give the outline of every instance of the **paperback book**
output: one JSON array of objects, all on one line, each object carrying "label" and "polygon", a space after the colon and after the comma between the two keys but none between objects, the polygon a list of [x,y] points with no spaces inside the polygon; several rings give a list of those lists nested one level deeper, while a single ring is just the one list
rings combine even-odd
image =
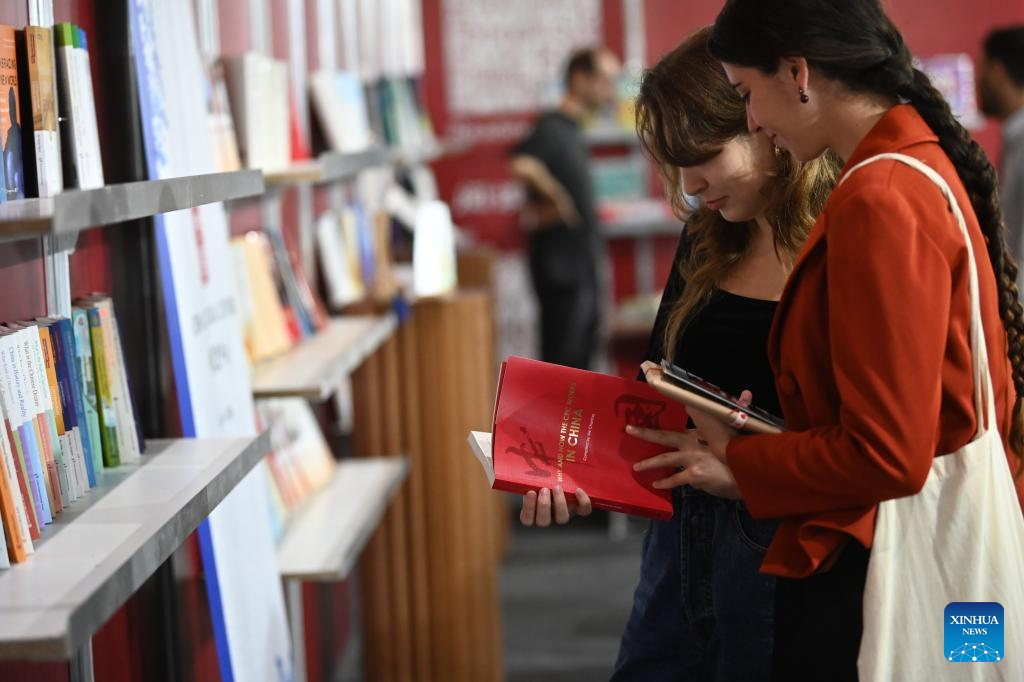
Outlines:
[{"label": "paperback book", "polygon": [[654,489],[652,483],[671,474],[666,468],[635,473],[632,464],[664,452],[666,448],[626,434],[626,425],[666,430],[685,431],[688,417],[684,406],[662,396],[642,382],[512,356],[502,365],[491,434],[473,432],[469,441],[493,489],[520,494],[560,485],[570,499],[578,488],[583,488],[596,508],[661,519],[672,517],[671,491]]}]

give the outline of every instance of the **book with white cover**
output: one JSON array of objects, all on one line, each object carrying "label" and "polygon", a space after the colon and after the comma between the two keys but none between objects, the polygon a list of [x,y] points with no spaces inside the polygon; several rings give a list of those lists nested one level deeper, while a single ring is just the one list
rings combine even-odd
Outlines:
[{"label": "book with white cover", "polygon": [[353,153],[363,151],[371,147],[374,142],[370,124],[365,93],[361,82],[354,72],[319,71],[310,77],[310,90],[313,106],[328,143],[334,151],[342,153]]}]

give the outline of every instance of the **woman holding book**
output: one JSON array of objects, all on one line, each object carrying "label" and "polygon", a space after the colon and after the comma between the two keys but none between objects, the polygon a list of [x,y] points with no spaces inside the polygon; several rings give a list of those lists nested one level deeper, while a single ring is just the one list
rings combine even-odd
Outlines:
[{"label": "woman holding book", "polygon": [[[708,53],[709,28],[692,35],[645,75],[637,103],[639,137],[661,171],[676,214],[686,223],[651,338],[647,359],[658,361],[665,357],[731,391],[745,388],[752,376],[763,407],[779,412],[765,347],[768,331],[789,270],[833,182],[836,167],[825,160],[800,165],[761,134],[748,134],[743,102],[731,88],[719,63]],[[752,519],[741,502],[684,485],[679,473],[656,484],[673,490],[675,512],[671,521],[653,521],[644,543],[641,573],[613,680],[767,680],[772,652],[773,579],[757,572],[776,525]],[[717,464],[715,457],[680,423],[678,432],[645,433],[669,451],[636,465],[640,469],[685,466],[696,453]],[[571,510],[559,489],[525,495],[520,519],[526,525],[568,522]],[[591,512],[585,492],[576,493],[579,514]]]},{"label": "woman holding book", "polygon": [[[998,428],[988,453],[998,452],[991,470],[1005,483],[988,489],[1008,500],[995,527],[1019,525],[1019,510],[1002,453],[1022,453],[1021,391],[1024,386],[1024,321],[1016,287],[1017,268],[1006,248],[995,173],[979,146],[953,116],[946,101],[914,63],[900,33],[875,0],[729,0],[716,21],[710,47],[746,105],[750,132],[765,135],[799,159],[808,162],[830,149],[847,162],[838,185],[829,198],[786,285],[768,345],[788,431],[780,435],[743,435],[707,416],[693,413],[701,435],[725,469],[707,464],[715,474],[693,484],[743,499],[755,517],[782,519],[763,566],[777,577],[774,679],[858,680],[858,664],[873,666],[875,628],[865,628],[863,619],[889,603],[936,602],[940,619],[943,605],[962,598],[920,583],[934,570],[946,581],[989,581],[996,555],[980,556],[985,572],[953,570],[948,563],[982,548],[986,539],[968,540],[949,553],[936,553],[934,546],[900,556],[923,569],[865,598],[865,584],[883,574],[868,572],[872,543],[902,518],[889,512],[928,502],[914,494],[944,480],[931,475],[932,467]],[[955,525],[948,510],[923,519],[920,532],[893,536],[883,560],[908,543],[928,542],[963,522],[967,508],[991,503],[977,497],[958,510]],[[933,626],[921,621],[903,633],[892,632],[885,665],[896,666],[917,647],[899,650],[914,630]],[[979,302],[981,341],[970,343],[972,301]],[[879,504],[886,504],[886,525],[875,525]],[[984,389],[986,355],[992,391]],[[991,408],[993,421],[978,412]],[[901,672],[881,676],[904,680]],[[903,497],[898,508],[886,502]]]}]

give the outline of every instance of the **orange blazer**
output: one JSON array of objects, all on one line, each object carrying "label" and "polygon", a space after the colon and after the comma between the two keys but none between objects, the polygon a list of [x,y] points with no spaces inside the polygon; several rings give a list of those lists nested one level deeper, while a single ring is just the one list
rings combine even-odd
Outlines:
[{"label": "orange blazer", "polygon": [[[795,577],[811,575],[851,539],[871,547],[877,503],[917,493],[924,484],[934,456],[955,451],[972,439],[976,429],[972,393],[967,252],[961,233],[940,191],[922,173],[894,161],[880,161],[857,171],[830,195],[792,272],[778,307],[768,348],[789,433],[775,436],[743,436],[732,440],[726,457],[753,516],[782,519],[761,571]],[[978,263],[983,319],[1002,435],[1007,440],[1014,397],[1005,331],[998,312],[996,281],[984,241],[966,191],[932,131],[911,105],[898,105],[887,113],[860,144],[845,168],[882,152],[902,152],[934,167],[950,184],[966,217]]]}]

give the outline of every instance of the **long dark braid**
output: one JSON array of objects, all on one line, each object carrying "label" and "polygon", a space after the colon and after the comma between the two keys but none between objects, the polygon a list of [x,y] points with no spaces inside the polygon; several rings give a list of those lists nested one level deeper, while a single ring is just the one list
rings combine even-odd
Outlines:
[{"label": "long dark braid", "polygon": [[912,104],[939,139],[941,147],[952,162],[968,194],[982,232],[997,281],[1000,313],[1006,332],[1016,394],[1009,443],[1018,460],[1017,477],[1024,473],[1024,316],[1017,285],[1018,265],[1005,242],[1005,223],[999,199],[997,174],[983,150],[954,116],[946,100],[924,73],[914,67],[912,56],[901,35],[877,0],[728,0],[715,24],[710,50],[722,61],[760,68],[767,73],[775,73],[782,55],[800,55],[827,77],[859,91],[892,97]]}]

